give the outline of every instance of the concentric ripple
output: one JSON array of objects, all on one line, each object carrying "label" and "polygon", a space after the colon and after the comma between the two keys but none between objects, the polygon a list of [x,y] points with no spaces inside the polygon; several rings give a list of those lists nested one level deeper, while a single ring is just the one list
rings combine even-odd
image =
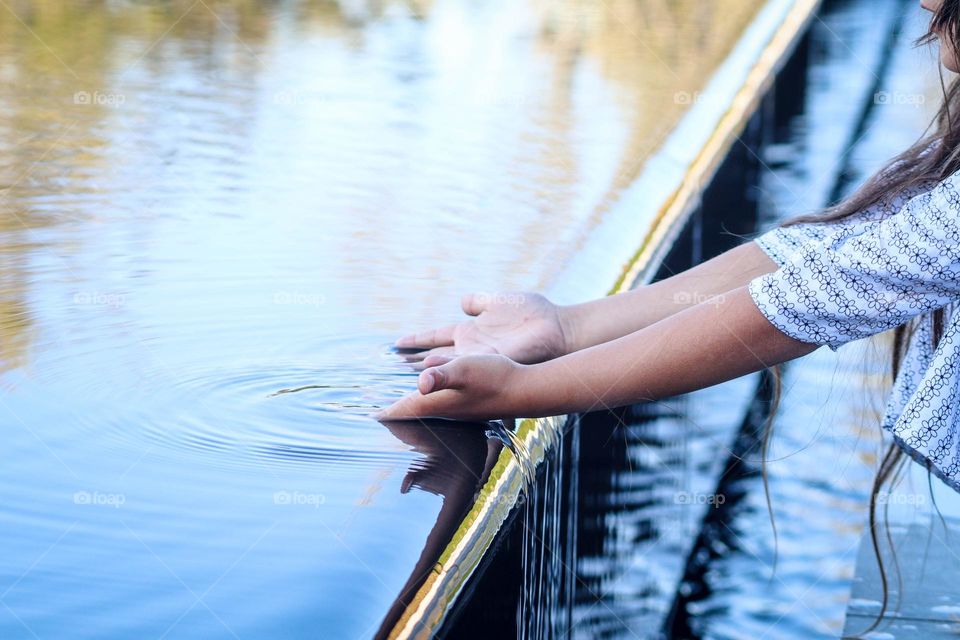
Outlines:
[{"label": "concentric ripple", "polygon": [[180,460],[188,454],[198,463],[217,466],[327,463],[334,464],[376,465],[410,459],[409,449],[369,416],[410,387],[411,370],[398,361],[389,364],[385,347],[381,354],[346,370],[340,360],[328,358],[317,362],[293,362],[247,363],[241,366],[201,368],[183,372],[173,384],[158,380],[151,382],[135,403],[124,403],[110,416],[99,415],[96,424],[87,424],[110,449],[123,452],[147,450],[147,455],[167,455]]}]

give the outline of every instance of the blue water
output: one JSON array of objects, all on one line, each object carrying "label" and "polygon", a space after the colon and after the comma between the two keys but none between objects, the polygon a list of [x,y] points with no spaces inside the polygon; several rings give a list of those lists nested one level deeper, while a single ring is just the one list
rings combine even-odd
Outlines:
[{"label": "blue water", "polygon": [[[749,21],[759,1],[705,10],[700,2],[641,3],[627,10],[585,3],[440,1],[435,3],[187,1],[170,2],[22,0],[0,7],[0,383],[0,638],[370,638],[392,616],[452,533],[495,448],[478,428],[403,430],[378,424],[368,414],[412,388],[414,371],[388,348],[400,333],[458,319],[459,294],[471,290],[544,288],[575,251],[607,197],[629,183],[686,109],[676,93],[697,90]],[[677,34],[696,34],[682,49]]]}]

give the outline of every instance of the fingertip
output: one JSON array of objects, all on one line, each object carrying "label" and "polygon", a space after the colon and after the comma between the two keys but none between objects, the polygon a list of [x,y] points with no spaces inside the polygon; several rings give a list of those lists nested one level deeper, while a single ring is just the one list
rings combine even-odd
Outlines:
[{"label": "fingertip", "polygon": [[394,342],[394,346],[398,348],[407,348],[412,347],[415,343],[413,335],[407,335],[399,338]]},{"label": "fingertip", "polygon": [[435,355],[428,355],[423,361],[423,365],[427,368],[435,367],[440,365],[447,364],[455,359],[452,357],[441,355]]},{"label": "fingertip", "polygon": [[418,388],[421,394],[426,395],[430,393],[435,387],[437,382],[435,370],[428,369],[420,373],[418,380]]},{"label": "fingertip", "polygon": [[461,301],[461,307],[464,313],[471,316],[478,315],[480,311],[477,307],[476,302],[476,293],[469,293],[462,296]]}]

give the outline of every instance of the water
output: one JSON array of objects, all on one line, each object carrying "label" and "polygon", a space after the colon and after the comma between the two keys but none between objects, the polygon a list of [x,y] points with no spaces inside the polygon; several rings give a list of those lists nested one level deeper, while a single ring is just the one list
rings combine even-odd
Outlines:
[{"label": "water", "polygon": [[502,446],[479,426],[383,426],[368,414],[413,388],[413,372],[388,347],[398,333],[456,319],[458,294],[470,290],[543,288],[560,271],[611,200],[631,181],[681,115],[717,60],[722,59],[761,2],[509,2],[172,2],[17,0],[0,7],[0,417],[3,443],[0,477],[0,636],[5,638],[368,637],[389,628],[468,508],[478,480]]},{"label": "water", "polygon": [[[756,389],[757,377],[750,376],[701,392],[616,412],[612,415],[595,414],[584,420],[581,430],[580,526],[578,531],[576,599],[570,634],[572,638],[659,638],[670,611],[694,540],[699,535],[705,514],[735,497],[716,493],[716,482],[734,445],[736,431]],[[756,596],[749,588],[735,594],[746,600]]]}]

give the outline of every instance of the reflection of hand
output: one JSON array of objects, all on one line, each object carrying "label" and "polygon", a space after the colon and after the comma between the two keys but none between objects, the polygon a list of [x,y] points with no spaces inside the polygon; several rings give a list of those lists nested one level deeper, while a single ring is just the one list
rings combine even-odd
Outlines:
[{"label": "reflection of hand", "polygon": [[484,354],[500,354],[520,363],[535,363],[561,356],[568,352],[568,333],[562,307],[555,305],[542,295],[531,293],[498,293],[488,294],[476,293],[464,296],[461,303],[464,312],[474,318],[457,324],[403,337],[396,341],[397,348],[424,349],[423,357],[434,355],[454,356]]},{"label": "reflection of hand", "polygon": [[418,379],[418,391],[405,397],[378,413],[376,418],[398,420],[431,417],[440,417],[461,420],[488,420],[512,417],[522,417],[526,410],[524,406],[521,379],[528,367],[519,364],[502,355],[477,355],[452,358],[434,355],[427,358],[424,363],[428,368],[421,372]]},{"label": "reflection of hand", "polygon": [[384,421],[384,426],[395,436],[426,457],[413,462],[402,482],[401,491],[406,494],[412,486],[443,497],[435,525],[427,536],[423,551],[412,572],[386,616],[375,638],[387,638],[406,609],[417,599],[419,590],[428,576],[433,575],[442,555],[474,503],[479,489],[488,479],[504,446],[497,438],[487,438],[488,424],[460,424],[439,421]]},{"label": "reflection of hand", "polygon": [[407,493],[414,485],[426,491],[452,499],[469,502],[478,485],[489,471],[487,466],[492,466],[491,457],[495,460],[502,446],[501,441],[486,436],[488,427],[487,423],[471,424],[443,421],[384,421],[385,425],[395,437],[407,444],[424,457],[412,463],[401,484],[401,493]]}]

